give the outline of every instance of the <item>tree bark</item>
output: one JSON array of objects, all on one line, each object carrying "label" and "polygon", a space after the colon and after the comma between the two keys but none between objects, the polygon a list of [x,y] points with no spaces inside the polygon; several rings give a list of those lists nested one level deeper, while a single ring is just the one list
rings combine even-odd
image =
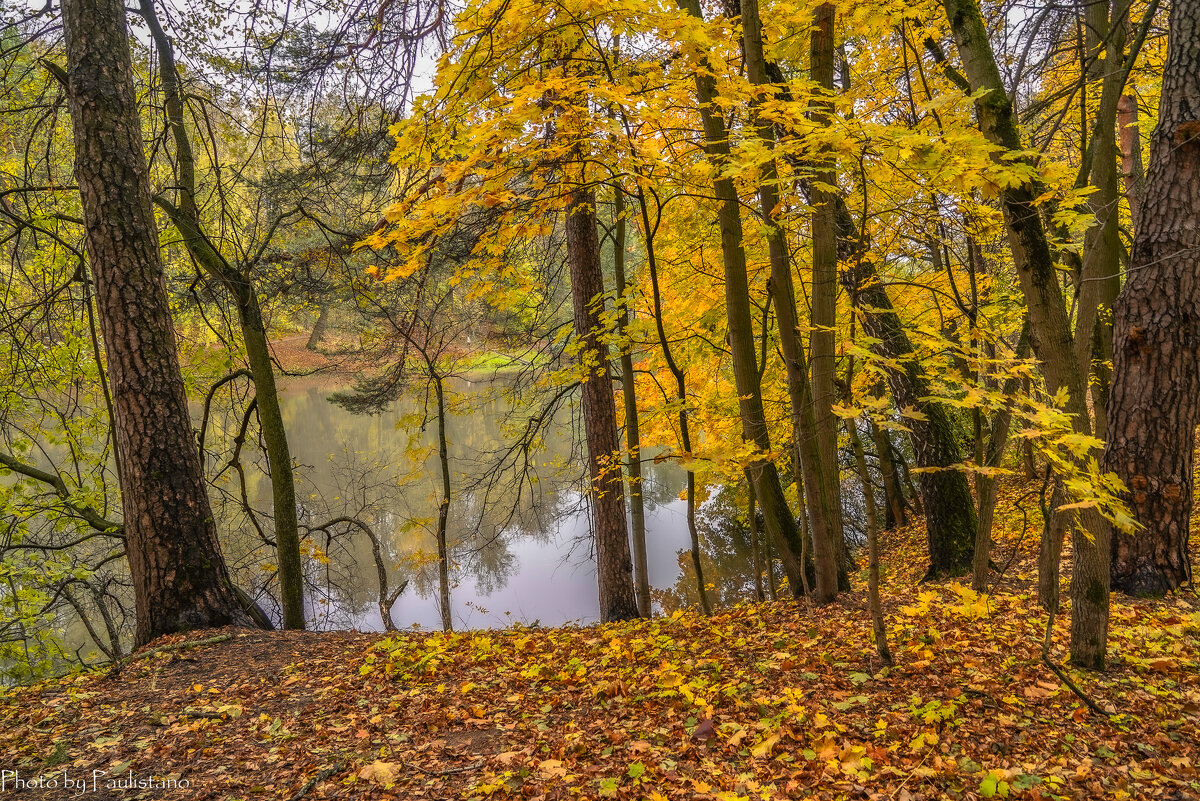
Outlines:
[{"label": "tree bark", "polygon": [[1134,534],[1117,533],[1112,542],[1112,586],[1132,595],[1161,595],[1192,579],[1188,552],[1189,522],[1193,499],[1193,447],[1200,402],[1200,277],[1196,256],[1200,248],[1200,4],[1181,1],[1171,6],[1168,48],[1157,125],[1151,141],[1150,159],[1126,284],[1117,301],[1114,316],[1113,381],[1104,469],[1113,471],[1125,482],[1135,517],[1143,529]]},{"label": "tree bark", "polygon": [[[712,183],[718,206],[718,222],[721,236],[729,342],[744,438],[760,451],[760,455],[749,465],[768,534],[776,544],[794,597],[802,597],[804,583],[799,555],[802,551],[801,533],[784,495],[777,468],[768,457],[771,445],[762,401],[749,296],[749,287],[740,214],[740,203],[733,180],[719,174]],[[715,81],[706,71],[697,71],[695,80],[706,153],[718,165],[728,159],[730,151],[725,121],[714,111]],[[698,20],[703,19],[699,0],[679,0],[680,7]]]},{"label": "tree bark", "polygon": [[583,368],[582,395],[586,437],[588,447],[599,588],[600,617],[602,622],[637,618],[639,613],[635,594],[626,520],[614,397],[612,392],[607,345],[600,339],[603,287],[594,193],[589,187],[578,187],[571,192],[566,225],[566,235],[576,335],[580,341],[579,360]]},{"label": "tree bark", "polygon": [[1140,133],[1138,129],[1139,107],[1135,96],[1126,94],[1122,96],[1119,102],[1118,124],[1122,163],[1122,173],[1125,195],[1129,208],[1135,236],[1137,232],[1136,223],[1141,217],[1141,201],[1145,178]]},{"label": "tree bark", "polygon": [[885,528],[890,529],[901,527],[908,525],[907,512],[901,478],[893,454],[890,435],[872,419],[871,424],[872,440],[876,449],[884,484],[886,505]]},{"label": "tree bark", "polygon": [[306,344],[306,349],[312,351],[316,351],[324,338],[327,328],[332,304],[328,301],[324,301],[320,304],[318,315]]},{"label": "tree bark", "polygon": [[140,0],[140,14],[147,23],[158,52],[167,120],[176,149],[174,162],[178,195],[177,205],[161,197],[155,199],[177,228],[189,253],[204,270],[221,283],[232,296],[237,310],[248,362],[255,387],[255,396],[271,482],[282,617],[285,629],[304,629],[303,572],[300,554],[294,479],[289,445],[280,407],[262,309],[256,290],[246,273],[230,264],[205,233],[196,200],[196,162],[184,117],[184,96],[174,55],[173,44],[159,22],[153,0]]},{"label": "tree bark", "polygon": [[[833,599],[838,591],[838,548],[842,541],[840,489],[836,456],[830,461],[822,449],[823,441],[819,436],[813,393],[809,380],[803,341],[799,333],[797,307],[791,267],[784,231],[775,218],[779,203],[777,163],[772,159],[763,165],[759,189],[760,208],[764,221],[770,226],[767,237],[771,269],[772,298],[778,321],[780,349],[783,354],[800,471],[796,477],[797,488],[804,487],[813,535],[816,580],[814,590],[815,601],[826,602]],[[747,72],[750,79],[757,86],[769,85],[757,0],[742,0],[741,9]],[[759,138],[773,151],[774,133],[770,124],[758,118],[756,100],[754,120]]]},{"label": "tree bark", "polygon": [[630,286],[627,280],[625,262],[626,228],[624,194],[620,186],[614,184],[614,240],[613,248],[617,306],[617,329],[622,341],[620,357],[622,394],[624,407],[630,513],[636,598],[641,616],[649,617],[652,611],[648,568],[644,504],[642,492],[639,421],[632,354],[625,339],[629,322]]},{"label": "tree bark", "polygon": [[[1075,355],[1074,343],[1056,267],[1036,202],[1040,190],[1032,181],[1002,189],[1001,202],[1009,244],[1028,309],[1033,350],[1042,363],[1047,390],[1053,395],[1064,389],[1067,395],[1065,408],[1077,433],[1092,433],[1086,401],[1086,384]],[[1072,593],[1071,655],[1074,662],[1084,668],[1103,669],[1106,656],[1109,610],[1109,526],[1096,509],[1083,509],[1079,515],[1084,531],[1073,538],[1074,554]],[[977,0],[942,0],[971,91],[980,94],[975,104],[982,134],[1018,158],[1023,149],[1014,110],[1006,93]]]},{"label": "tree bark", "polygon": [[1075,347],[1082,374],[1096,376],[1090,384],[1097,438],[1105,439],[1106,414],[1111,376],[1112,321],[1103,311],[1111,311],[1120,289],[1120,263],[1123,250],[1119,232],[1119,177],[1117,169],[1118,152],[1116,130],[1119,103],[1124,86],[1124,72],[1121,68],[1125,46],[1125,26],[1121,23],[1128,15],[1128,3],[1118,0],[1111,11],[1115,26],[1109,22],[1110,2],[1092,2],[1086,7],[1088,50],[1095,53],[1088,79],[1101,81],[1101,95],[1092,131],[1090,181],[1095,190],[1087,199],[1097,223],[1085,234],[1084,253],[1077,302],[1078,313],[1075,335]]},{"label": "tree bark", "polygon": [[160,635],[201,627],[253,624],[238,603],[220,550],[196,444],[192,434],[149,192],[149,179],[133,85],[133,71],[123,5],[116,0],[64,0],[63,18],[68,70],[68,100],[75,136],[75,168],[84,212],[88,251],[95,277],[97,307],[105,342],[114,403],[116,453],[120,462],[125,537],[137,617],[135,644],[139,646]]},{"label": "tree bark", "polygon": [[[838,474],[837,419],[834,415],[836,358],[835,349],[836,305],[838,287],[837,264],[836,202],[839,198],[835,192],[820,187],[837,185],[837,173],[831,158],[823,154],[816,165],[812,191],[813,208],[811,222],[812,241],[811,338],[812,403],[819,462],[823,467],[827,512],[836,511],[840,516],[840,508],[834,509],[831,501],[839,496],[835,488]],[[814,11],[814,25],[810,40],[810,65],[812,81],[832,96],[834,89],[834,33],[835,9],[831,3],[823,3]],[[814,536],[817,580],[816,594],[818,600],[833,596],[821,591],[830,580],[822,549],[834,551],[833,595],[837,585],[848,581],[844,543],[839,519],[838,524],[822,536]],[[819,126],[832,124],[830,102],[816,103],[813,119]],[[814,523],[814,535],[821,534]]]}]

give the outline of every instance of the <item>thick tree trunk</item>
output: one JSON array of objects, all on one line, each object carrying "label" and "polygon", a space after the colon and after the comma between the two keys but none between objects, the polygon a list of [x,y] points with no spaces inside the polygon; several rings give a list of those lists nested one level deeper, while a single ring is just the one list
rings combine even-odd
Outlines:
[{"label": "thick tree trunk", "polygon": [[116,0],[67,0],[62,4],[68,68],[68,99],[75,135],[75,168],[86,222],[88,251],[96,281],[96,300],[105,342],[114,403],[116,452],[120,463],[125,536],[137,616],[135,644],[141,645],[159,635],[195,628],[230,624],[252,625],[238,603],[221,554],[188,412],[149,194],[148,172],[133,87],[133,73],[123,5]]},{"label": "thick tree trunk", "polygon": [[329,302],[321,302],[318,315],[306,344],[307,349],[315,352],[324,338],[328,325],[328,319],[330,315],[331,305]]},{"label": "thick tree trunk", "polygon": [[[962,463],[963,459],[951,417],[941,404],[927,400],[932,393],[912,358],[914,350],[870,259],[859,257],[845,260],[853,266],[843,272],[841,279],[851,297],[865,331],[873,340],[871,351],[888,361],[904,365],[888,371],[887,380],[898,408],[910,408],[919,412],[918,417],[905,420],[917,466],[926,470],[920,473],[918,481],[927,530],[930,564],[925,578],[966,575],[971,569],[977,526],[974,502],[967,476],[959,469],[946,469]],[[845,249],[852,252],[861,248],[859,234],[847,208],[842,202],[838,208],[839,227]]]},{"label": "thick tree trunk", "polygon": [[[803,593],[803,578],[799,555],[803,549],[800,530],[785,498],[776,465],[766,457],[772,449],[762,401],[749,296],[749,287],[740,214],[740,202],[733,181],[724,175],[713,180],[714,194],[718,203],[718,220],[721,237],[729,340],[744,437],[761,452],[761,456],[749,465],[768,534],[776,544],[787,574],[793,596],[800,597]],[[705,149],[710,159],[719,165],[731,155],[725,121],[714,112],[715,82],[707,72],[697,72],[695,80],[704,135]],[[680,0],[680,7],[697,19],[703,19],[699,0]]]},{"label": "thick tree trunk", "polygon": [[581,343],[579,358],[585,372],[582,382],[582,397],[591,482],[599,590],[600,617],[604,622],[637,618],[639,614],[635,594],[626,520],[614,397],[612,392],[607,345],[600,339],[603,287],[594,193],[588,187],[572,190],[566,225],[567,252],[570,269],[575,331]]},{"label": "thick tree trunk", "polygon": [[[1040,190],[1032,182],[1003,189],[1001,201],[1009,243],[1028,309],[1033,350],[1041,362],[1048,392],[1067,391],[1066,408],[1076,433],[1092,433],[1086,401],[1086,384],[1074,352],[1074,343],[1056,267],[1036,202]],[[1105,665],[1109,611],[1109,553],[1110,527],[1096,509],[1083,509],[1079,516],[1085,532],[1073,537],[1074,555],[1072,594],[1071,655],[1076,665],[1101,670]],[[960,54],[970,90],[979,94],[976,105],[981,133],[1013,155],[1024,152],[1014,111],[1006,93],[977,0],[942,0]]]},{"label": "thick tree trunk", "polygon": [[1187,547],[1193,496],[1193,447],[1200,403],[1200,271],[1196,268],[1200,246],[1200,3],[1180,2],[1171,6],[1168,50],[1157,126],[1152,138],[1149,165],[1126,284],[1115,306],[1114,372],[1104,467],[1124,480],[1136,519],[1143,529],[1134,534],[1117,533],[1112,544],[1112,578],[1114,587],[1134,595],[1161,595],[1192,579]]},{"label": "thick tree trunk", "polygon": [[[783,354],[800,471],[796,475],[797,488],[803,487],[811,520],[816,580],[814,594],[817,602],[827,602],[836,596],[838,589],[838,550],[843,538],[841,530],[840,493],[836,456],[830,461],[822,449],[823,442],[817,431],[817,420],[803,342],[799,332],[797,308],[791,267],[784,230],[774,218],[779,204],[777,165],[772,159],[763,165],[759,194],[761,214],[770,227],[767,240],[771,266],[772,297],[778,320],[780,347]],[[748,77],[757,86],[769,85],[757,0],[743,0],[741,6],[744,45]],[[774,133],[771,125],[755,118],[758,136],[769,148],[774,149]]]},{"label": "thick tree trunk", "polygon": [[627,281],[625,264],[626,228],[624,194],[619,185],[614,185],[614,242],[613,249],[617,304],[617,328],[622,340],[620,357],[622,393],[624,408],[626,442],[628,453],[627,469],[636,597],[640,614],[645,618],[651,615],[651,604],[641,468],[639,421],[632,354],[625,338],[629,323],[630,286]]}]

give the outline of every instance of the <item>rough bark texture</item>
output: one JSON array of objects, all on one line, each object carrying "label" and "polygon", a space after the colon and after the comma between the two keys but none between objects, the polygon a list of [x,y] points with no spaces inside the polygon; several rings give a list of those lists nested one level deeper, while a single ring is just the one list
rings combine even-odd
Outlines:
[{"label": "rough bark texture", "polygon": [[120,460],[125,535],[137,616],[136,643],[140,645],[160,635],[199,627],[252,624],[235,596],[219,547],[197,448],[193,439],[149,195],[148,173],[134,93],[132,66],[123,5],[117,0],[65,0],[63,14],[68,70],[68,100],[75,134],[76,172],[87,230],[87,247],[95,277],[97,306],[105,342],[114,403],[116,451]]},{"label": "rough bark texture", "polygon": [[[822,452],[803,342],[799,332],[797,307],[788,248],[783,229],[775,221],[774,214],[780,203],[777,185],[778,179],[776,163],[772,159],[763,165],[759,192],[760,208],[765,222],[771,225],[767,237],[771,269],[772,298],[778,321],[780,348],[783,355],[795,435],[795,446],[800,468],[795,480],[805,491],[813,535],[815,571],[814,598],[820,603],[832,600],[838,592],[837,554],[842,538],[837,460],[826,461]],[[757,0],[743,0],[741,7],[747,75],[755,85],[769,85]],[[770,148],[774,148],[774,133],[771,125],[756,119],[758,137]]]},{"label": "rough bark texture", "polygon": [[[1085,381],[1075,355],[1073,336],[1048,239],[1035,200],[1041,189],[1032,182],[1003,189],[1001,200],[1007,236],[1029,314],[1032,348],[1042,364],[1047,389],[1052,395],[1063,389],[1067,392],[1066,408],[1076,433],[1091,434]],[[1109,554],[1110,526],[1095,509],[1084,509],[1079,516],[1084,532],[1072,538],[1074,550],[1072,591],[1071,660],[1083,667],[1102,670],[1105,664],[1109,613]],[[1023,150],[1014,110],[1006,93],[977,0],[943,0],[944,9],[960,54],[970,90],[981,94],[975,104],[982,134],[1014,155]]]},{"label": "rough bark texture", "polygon": [[584,369],[582,396],[586,438],[588,446],[599,588],[600,617],[604,622],[637,618],[639,613],[635,595],[626,521],[615,405],[611,384],[607,346],[600,340],[603,287],[594,193],[588,187],[572,191],[566,226],[566,234],[576,334],[580,341],[579,359]]},{"label": "rough bark texture", "polygon": [[[777,468],[766,456],[772,449],[762,401],[749,296],[749,290],[738,194],[731,178],[720,176],[713,181],[714,194],[718,203],[718,220],[721,238],[729,339],[744,439],[758,448],[763,455],[750,465],[758,500],[764,516],[764,526],[777,546],[788,577],[792,594],[797,598],[803,594],[802,568],[799,556],[803,550],[801,533],[784,495]],[[719,164],[728,159],[730,152],[725,122],[714,110],[715,82],[706,71],[699,71],[695,79],[704,134],[705,149],[710,159]],[[702,18],[699,0],[680,0],[680,7],[696,18]]]},{"label": "rough bark texture", "polygon": [[1172,4],[1168,48],[1157,126],[1152,138],[1149,165],[1126,284],[1116,304],[1114,318],[1114,376],[1109,411],[1109,437],[1103,465],[1125,481],[1136,518],[1144,529],[1133,535],[1118,533],[1112,542],[1112,586],[1134,595],[1160,595],[1191,579],[1187,545],[1193,497],[1193,446],[1200,401],[1200,271],[1196,268],[1200,246],[1200,3],[1182,2]]}]

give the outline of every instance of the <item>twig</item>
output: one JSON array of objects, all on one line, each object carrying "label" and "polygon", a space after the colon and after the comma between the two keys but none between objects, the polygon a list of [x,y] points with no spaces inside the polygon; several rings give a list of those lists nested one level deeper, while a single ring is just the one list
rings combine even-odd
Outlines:
[{"label": "twig", "polygon": [[189,641],[161,646],[137,654],[134,658],[141,659],[148,658],[157,654],[180,650],[188,650],[197,647],[225,642],[234,639],[236,635],[232,634],[222,634],[203,639]]},{"label": "twig", "polygon": [[297,801],[302,798],[318,784],[333,775],[341,771],[345,768],[346,763],[342,761],[326,767],[320,771],[297,790],[287,801]]},{"label": "twig", "polygon": [[438,776],[449,775],[467,772],[481,768],[484,764],[484,760],[479,760],[468,765],[440,770],[431,770],[402,761],[400,763],[410,770],[414,770],[432,776]]},{"label": "twig", "polygon": [[920,768],[924,766],[925,762],[929,759],[930,752],[927,751],[921,762],[904,779],[889,796],[889,799],[896,798],[904,786]]},{"label": "twig", "polygon": [[232,634],[223,634],[199,640],[195,640],[161,646],[128,656],[123,659],[115,661],[105,675],[106,679],[115,677],[128,662],[148,658],[163,653],[190,649],[207,645],[216,644],[234,639],[236,635]]},{"label": "twig", "polygon": [[1100,708],[1098,704],[1083,692],[1070,678],[1064,671],[1053,663],[1047,656],[1043,655],[1043,661],[1046,666],[1051,669],[1054,673],[1076,696],[1082,700],[1092,713],[1105,719],[1108,715]]}]

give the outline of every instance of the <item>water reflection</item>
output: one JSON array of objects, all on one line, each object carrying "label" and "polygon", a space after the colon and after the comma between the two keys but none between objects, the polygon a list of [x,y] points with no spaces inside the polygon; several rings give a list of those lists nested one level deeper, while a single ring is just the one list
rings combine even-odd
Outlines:
[{"label": "water reflection", "polygon": [[[540,441],[528,474],[488,475],[492,454],[511,444],[516,427],[502,386],[457,382],[448,431],[453,487],[447,533],[452,557],[452,616],[456,628],[502,627],[517,622],[549,626],[597,620],[597,589],[587,510],[581,491],[583,461],[573,409],[561,410]],[[283,390],[280,401],[297,471],[301,524],[312,527],[339,516],[356,517],[376,532],[391,588],[408,581],[408,587],[391,609],[397,627],[441,628],[434,531],[440,490],[434,421],[422,427],[423,397],[402,398],[382,414],[355,415],[330,402],[328,387],[300,385]],[[377,572],[369,538],[352,525],[311,532],[307,563],[311,622],[314,628],[382,629]],[[692,580],[685,554],[688,547],[684,503],[678,499],[685,476],[675,464],[647,461],[643,466],[650,579],[661,600],[673,607],[686,601],[674,589]],[[224,470],[219,481],[222,491],[217,505],[226,533],[226,554],[240,582],[266,600],[273,589],[272,555],[242,507],[240,482],[235,470]],[[270,509],[270,486],[260,466],[245,469],[246,492],[256,509]],[[232,441],[241,422],[235,406],[214,424]],[[258,523],[269,538],[269,519]]]}]

